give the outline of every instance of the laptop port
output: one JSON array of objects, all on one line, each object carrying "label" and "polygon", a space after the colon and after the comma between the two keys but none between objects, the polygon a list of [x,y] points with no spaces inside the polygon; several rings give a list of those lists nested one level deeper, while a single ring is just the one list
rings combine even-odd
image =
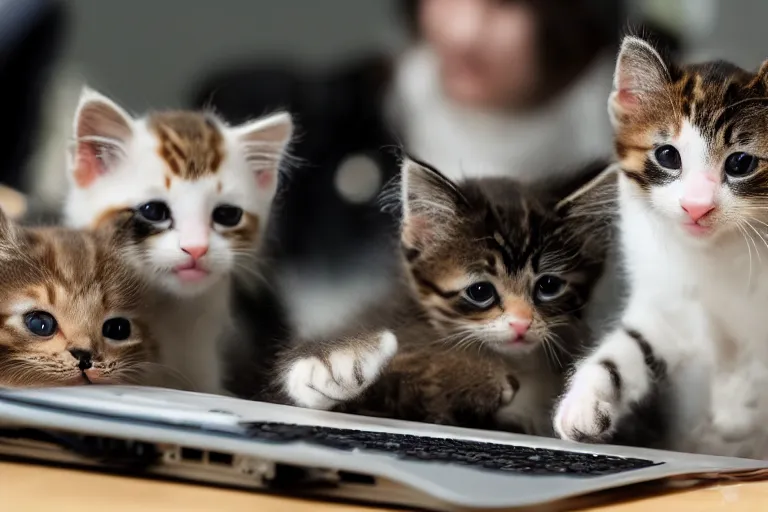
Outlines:
[{"label": "laptop port", "polygon": [[224,465],[231,466],[233,462],[233,455],[225,453],[217,452],[208,452],[208,459],[211,464]]},{"label": "laptop port", "polygon": [[203,451],[198,449],[191,448],[185,447],[181,447],[181,458],[183,461],[196,462],[202,462],[203,458]]},{"label": "laptop port", "polygon": [[364,474],[350,472],[344,471],[338,471],[337,473],[341,483],[349,483],[361,485],[376,485],[376,479],[372,476]]}]

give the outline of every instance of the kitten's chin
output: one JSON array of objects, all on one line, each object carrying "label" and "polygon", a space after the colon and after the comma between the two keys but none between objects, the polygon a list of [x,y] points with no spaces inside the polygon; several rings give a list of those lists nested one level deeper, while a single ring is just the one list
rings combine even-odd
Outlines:
[{"label": "kitten's chin", "polygon": [[180,297],[195,297],[203,294],[222,278],[222,274],[212,272],[191,276],[180,272],[170,271],[158,278],[153,278],[158,280],[160,285],[170,293]]},{"label": "kitten's chin", "polygon": [[538,345],[537,341],[524,340],[502,341],[495,340],[487,342],[487,346],[494,351],[506,356],[516,356],[529,354],[533,352]]},{"label": "kitten's chin", "polygon": [[700,247],[704,248],[709,247],[716,243],[720,243],[723,239],[739,233],[737,228],[731,229],[727,226],[720,224],[703,225],[686,223],[680,223],[679,228],[681,236],[687,243],[696,247]]}]

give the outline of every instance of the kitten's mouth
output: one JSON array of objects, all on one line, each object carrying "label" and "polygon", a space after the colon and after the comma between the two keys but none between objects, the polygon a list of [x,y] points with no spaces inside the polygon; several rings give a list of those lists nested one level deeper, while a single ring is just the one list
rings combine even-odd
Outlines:
[{"label": "kitten's mouth", "polygon": [[190,261],[192,262],[174,267],[173,271],[181,282],[196,282],[205,279],[211,273],[206,269],[202,267],[195,261]]},{"label": "kitten's mouth", "polygon": [[69,386],[89,385],[93,383],[89,377],[83,372],[81,372],[80,375],[67,380],[62,384]]},{"label": "kitten's mouth", "polygon": [[709,234],[713,231],[712,227],[710,226],[703,225],[698,222],[687,221],[687,222],[683,223],[683,228],[690,234],[694,236],[701,237],[705,236]]},{"label": "kitten's mouth", "polygon": [[501,347],[505,350],[509,350],[513,351],[530,349],[535,343],[534,341],[524,336],[518,336],[512,335],[505,341],[501,343]]}]

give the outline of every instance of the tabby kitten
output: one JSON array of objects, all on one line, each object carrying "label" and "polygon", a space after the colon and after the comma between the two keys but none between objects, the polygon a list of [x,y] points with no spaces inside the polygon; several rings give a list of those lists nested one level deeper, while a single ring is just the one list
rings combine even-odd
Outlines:
[{"label": "tabby kitten", "polygon": [[405,419],[471,426],[501,426],[538,434],[551,433],[550,411],[553,401],[562,388],[562,368],[588,337],[588,328],[582,319],[592,291],[602,272],[611,224],[583,207],[611,187],[612,175],[609,171],[567,198],[520,185],[506,178],[490,178],[454,183],[433,168],[407,159],[402,167],[402,195],[403,217],[401,237],[404,282],[399,295],[363,323],[330,340],[305,340],[284,353],[278,380],[285,401],[301,406],[378,414]]},{"label": "tabby kitten", "polygon": [[732,456],[768,458],[768,332],[763,316],[768,304],[768,253],[766,249],[768,193],[768,60],[756,74],[722,61],[683,66],[667,61],[647,42],[630,36],[623,41],[615,74],[615,88],[609,104],[616,131],[615,144],[621,168],[619,188],[621,245],[632,291],[620,325],[603,339],[597,350],[579,364],[555,416],[555,429],[562,438],[595,442],[611,441],[638,421],[633,412],[653,403],[663,424],[653,425],[661,436],[653,444],[668,449]]},{"label": "tabby kitten", "polygon": [[24,228],[13,224],[0,211],[0,387],[62,386],[88,384],[138,384],[151,383],[150,363],[156,360],[156,347],[148,328],[144,283],[122,256],[131,254],[133,243],[123,230],[87,232],[58,228]]},{"label": "tabby kitten", "polygon": [[96,227],[109,222],[119,212],[133,211],[145,228],[136,232],[141,250],[137,265],[158,292],[154,306],[162,362],[186,377],[192,390],[216,393],[222,391],[221,344],[236,330],[229,306],[233,274],[238,269],[250,269],[262,236],[276,191],[279,165],[285,153],[293,129],[291,117],[283,112],[231,128],[214,115],[187,111],[153,113],[136,119],[114,102],[87,87],[82,93],[74,120],[75,142],[69,167],[71,185],[65,208],[65,219],[70,226]]}]

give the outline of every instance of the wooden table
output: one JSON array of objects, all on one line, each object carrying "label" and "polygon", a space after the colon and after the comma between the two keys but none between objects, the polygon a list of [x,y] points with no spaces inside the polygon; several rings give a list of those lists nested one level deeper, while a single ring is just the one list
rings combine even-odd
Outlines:
[{"label": "wooden table", "polygon": [[[0,462],[0,510],[11,512],[53,511],[58,512],[134,512],[139,510],[175,512],[218,511],[338,512],[369,511],[373,512],[381,509],[278,497],[243,491],[229,490],[186,484],[132,478],[34,465]],[[768,511],[768,481],[740,484],[722,485],[657,495],[595,508],[580,509],[595,512],[645,512],[649,511],[700,512],[718,511],[749,512]]]}]

